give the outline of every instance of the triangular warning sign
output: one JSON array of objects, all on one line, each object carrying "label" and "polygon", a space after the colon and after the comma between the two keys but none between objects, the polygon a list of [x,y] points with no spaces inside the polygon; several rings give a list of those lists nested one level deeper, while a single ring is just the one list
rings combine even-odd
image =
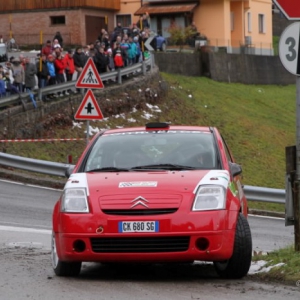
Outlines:
[{"label": "triangular warning sign", "polygon": [[96,120],[103,119],[103,115],[94,95],[92,91],[93,90],[88,90],[88,91],[85,95],[76,113],[74,118],[78,120]]},{"label": "triangular warning sign", "polygon": [[104,88],[102,81],[93,61],[94,60],[90,57],[86,63],[75,85],[75,87],[80,88],[85,88],[100,89]]}]

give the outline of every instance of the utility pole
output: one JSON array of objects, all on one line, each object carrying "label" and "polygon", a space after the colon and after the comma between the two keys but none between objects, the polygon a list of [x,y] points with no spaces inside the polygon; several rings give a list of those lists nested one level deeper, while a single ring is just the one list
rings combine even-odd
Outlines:
[{"label": "utility pole", "polygon": [[[300,53],[300,22],[294,22],[287,27],[283,32],[280,37],[279,44],[279,56],[282,63],[285,68],[291,73],[296,76],[296,158],[295,156],[296,164],[296,178],[294,186],[293,209],[294,214],[294,218],[293,222],[295,230],[295,251],[300,252],[300,58],[298,58]],[[292,1],[285,1],[291,4],[296,4]]]},{"label": "utility pole", "polygon": [[297,134],[296,155],[297,178],[295,185],[294,211],[294,218],[295,240],[295,251],[300,252],[300,194],[299,190],[300,184],[300,77],[298,76],[297,75],[296,82],[297,107],[296,110],[296,124],[297,128],[296,132]]}]

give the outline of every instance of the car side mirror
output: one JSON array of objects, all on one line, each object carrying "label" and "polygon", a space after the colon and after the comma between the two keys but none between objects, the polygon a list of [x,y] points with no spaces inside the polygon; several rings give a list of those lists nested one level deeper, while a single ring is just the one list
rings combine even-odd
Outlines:
[{"label": "car side mirror", "polygon": [[231,162],[229,162],[230,170],[233,177],[234,177],[241,174],[242,172],[242,167],[238,164]]}]

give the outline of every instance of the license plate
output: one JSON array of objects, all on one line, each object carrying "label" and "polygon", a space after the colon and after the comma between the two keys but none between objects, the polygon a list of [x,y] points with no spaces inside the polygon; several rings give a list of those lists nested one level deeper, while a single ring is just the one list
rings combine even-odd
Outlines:
[{"label": "license plate", "polygon": [[119,232],[123,233],[140,232],[159,232],[159,221],[122,221],[124,222],[119,222],[118,226]]}]

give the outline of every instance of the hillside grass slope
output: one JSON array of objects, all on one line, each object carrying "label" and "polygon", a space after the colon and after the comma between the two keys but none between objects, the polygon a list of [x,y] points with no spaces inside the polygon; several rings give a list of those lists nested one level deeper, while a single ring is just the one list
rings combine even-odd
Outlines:
[{"label": "hillside grass slope", "polygon": [[[157,105],[162,112],[150,110],[148,107],[119,115],[109,116],[105,120],[97,121],[91,121],[90,125],[94,128],[115,128],[119,126],[132,126],[143,125],[150,121],[167,121],[173,124],[196,125],[205,125],[217,127],[222,134],[230,148],[236,161],[242,165],[245,185],[250,185],[284,189],[285,173],[285,147],[296,144],[296,85],[286,86],[264,86],[222,83],[202,77],[186,77],[178,75],[161,73],[162,79],[168,82],[169,88],[167,97],[160,99]],[[81,141],[55,142],[21,143],[0,143],[0,151],[16,155],[66,163],[68,155],[72,155],[74,164],[85,147],[85,140]],[[72,122],[65,122],[52,116],[44,135],[38,138],[85,138],[86,125],[83,121],[81,126],[72,126]],[[133,92],[137,96],[145,91],[136,91],[133,85]],[[144,116],[148,109],[148,116]],[[117,99],[126,96],[120,95]]]},{"label": "hillside grass slope", "polygon": [[184,106],[181,114],[180,122],[184,124],[206,125],[218,127],[233,153],[235,160],[243,166],[244,174],[244,184],[251,185],[278,188],[284,188],[285,170],[285,147],[295,145],[296,141],[296,86],[266,86],[220,83],[206,78],[186,77],[176,75],[162,74],[173,88],[174,95],[184,101],[186,108],[194,110],[193,118],[184,113]]}]

